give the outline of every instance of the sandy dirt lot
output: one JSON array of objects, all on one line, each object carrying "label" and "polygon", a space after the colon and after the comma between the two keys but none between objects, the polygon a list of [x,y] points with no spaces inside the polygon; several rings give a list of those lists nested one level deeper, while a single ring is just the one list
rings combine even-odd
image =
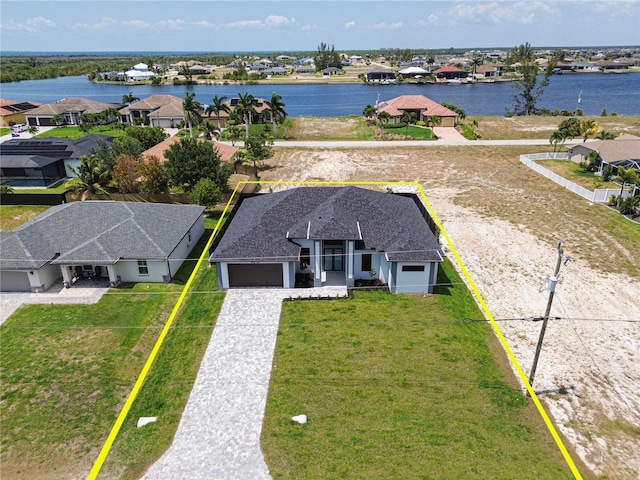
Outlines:
[{"label": "sandy dirt lot", "polygon": [[264,180],[399,181],[418,181],[423,189],[502,331],[523,370],[529,373],[542,323],[529,320],[544,313],[549,293],[543,289],[545,279],[552,274],[556,263],[558,241],[562,239],[565,254],[573,259],[561,269],[563,280],[556,292],[551,315],[562,318],[549,323],[535,381],[535,389],[570,449],[596,474],[618,479],[639,479],[640,463],[640,320],[639,310],[640,274],[636,265],[640,250],[640,229],[633,230],[629,238],[615,238],[606,223],[611,214],[604,207],[592,205],[539,177],[517,161],[518,155],[535,149],[517,148],[444,147],[424,149],[405,148],[361,151],[345,149],[279,150],[261,175]]}]

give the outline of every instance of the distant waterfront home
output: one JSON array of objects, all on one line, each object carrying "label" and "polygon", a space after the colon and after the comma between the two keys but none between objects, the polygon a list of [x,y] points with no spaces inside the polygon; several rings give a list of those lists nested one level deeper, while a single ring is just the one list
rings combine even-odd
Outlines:
[{"label": "distant waterfront home", "polygon": [[387,112],[391,117],[390,122],[395,123],[400,123],[404,112],[412,112],[416,114],[416,121],[428,121],[427,117],[434,116],[440,117],[440,126],[447,127],[453,127],[457,124],[458,118],[458,114],[436,102],[422,95],[403,95],[392,99],[379,103],[377,107],[377,112]]},{"label": "distant waterfront home", "polygon": [[367,82],[378,83],[384,83],[395,82],[395,72],[390,69],[381,67],[377,67],[370,70],[365,73],[365,77]]},{"label": "distant waterfront home", "polygon": [[177,124],[184,120],[184,116],[183,99],[171,95],[162,94],[158,95],[153,95],[120,109],[121,122],[133,125],[140,124],[165,128],[176,128]]},{"label": "distant waterfront home", "polygon": [[75,140],[59,138],[31,139],[13,139],[0,144],[1,183],[17,187],[47,187],[55,184],[65,178],[77,176],[74,170],[78,169],[82,156],[87,156],[98,150],[102,142],[109,147],[113,144],[113,137],[94,134]]},{"label": "distant waterfront home", "polygon": [[629,71],[629,64],[625,62],[615,61],[602,61],[597,63],[598,68],[603,72],[608,72],[623,73]]},{"label": "distant waterfront home", "polygon": [[5,291],[24,291],[43,292],[61,278],[71,288],[77,278],[87,277],[108,280],[113,286],[123,282],[170,282],[204,232],[203,207],[196,206],[134,202],[84,201],[64,204],[53,207],[14,230],[0,232],[0,290]]},{"label": "distant waterfront home", "polygon": [[[122,104],[107,103],[81,98],[65,98],[54,103],[49,104],[45,104],[29,111],[25,114],[25,118],[28,125],[41,127],[44,126],[69,125],[80,125],[81,121],[79,117],[83,114],[98,114],[110,109],[117,109],[121,108]],[[60,119],[58,123],[55,122],[56,118]]]},{"label": "distant waterfront home", "polygon": [[337,75],[344,75],[345,71],[341,69],[336,67],[328,67],[320,71],[323,77],[327,77]]},{"label": "distant waterfront home", "polygon": [[143,63],[139,63],[131,69],[124,72],[124,77],[127,82],[133,82],[146,81],[151,79],[155,77],[155,73],[148,70],[148,65]]},{"label": "distant waterfront home", "polygon": [[613,173],[617,174],[617,168],[621,166],[626,169],[632,168],[636,168],[640,170],[640,137],[628,134],[624,134],[612,140],[605,140],[595,141],[573,145],[568,148],[569,158],[573,161],[578,163],[587,159],[592,152],[597,152],[600,159],[598,162],[598,171],[601,175],[604,166],[608,164],[613,167]]},{"label": "distant waterfront home", "polygon": [[18,124],[26,124],[25,113],[26,113],[42,105],[42,103],[29,101],[21,102],[5,99],[0,99],[0,111],[1,127],[9,127]]},{"label": "distant waterfront home", "polygon": [[483,79],[491,79],[496,80],[502,77],[506,70],[506,65],[497,63],[490,63],[481,65],[476,68],[476,78]]},{"label": "distant waterfront home", "polygon": [[[253,107],[253,111],[251,115],[251,123],[265,123],[271,121],[271,117],[266,100],[262,98],[254,97],[252,103]],[[238,109],[239,99],[238,97],[232,97],[223,103],[232,111],[236,111]],[[228,116],[227,112],[220,112],[221,127],[225,127]],[[218,115],[212,115],[211,119],[214,119],[217,126]]]},{"label": "distant waterfront home", "polygon": [[319,287],[327,284],[353,286],[362,281],[376,281],[387,285],[392,293],[432,293],[437,280],[438,265],[443,259],[440,246],[422,214],[414,198],[349,186],[345,187],[301,187],[275,193],[259,194],[242,200],[227,229],[208,260],[217,266],[218,283],[220,288],[268,286],[290,288],[302,285]]},{"label": "distant waterfront home", "polygon": [[462,79],[468,77],[468,72],[465,71],[455,66],[451,65],[447,65],[438,69],[433,72],[437,79],[445,80],[458,79]]}]

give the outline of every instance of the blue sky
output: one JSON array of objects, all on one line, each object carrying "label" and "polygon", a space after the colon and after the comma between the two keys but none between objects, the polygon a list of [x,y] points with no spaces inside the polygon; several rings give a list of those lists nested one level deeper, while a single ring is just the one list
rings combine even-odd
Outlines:
[{"label": "blue sky", "polygon": [[316,50],[321,41],[335,46],[336,50],[392,48],[421,48],[510,47],[527,42],[535,46],[640,45],[640,0],[523,1],[407,0],[368,1],[334,0],[249,1],[113,0],[56,1],[0,0],[0,51],[202,51],[211,52],[234,51],[285,51]]}]

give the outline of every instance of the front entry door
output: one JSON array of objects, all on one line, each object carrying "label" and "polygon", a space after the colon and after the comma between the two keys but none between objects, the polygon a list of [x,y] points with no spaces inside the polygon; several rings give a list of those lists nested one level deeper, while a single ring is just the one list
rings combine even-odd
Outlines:
[{"label": "front entry door", "polygon": [[323,249],[324,267],[324,271],[343,271],[344,267],[344,248],[340,247],[326,247]]}]

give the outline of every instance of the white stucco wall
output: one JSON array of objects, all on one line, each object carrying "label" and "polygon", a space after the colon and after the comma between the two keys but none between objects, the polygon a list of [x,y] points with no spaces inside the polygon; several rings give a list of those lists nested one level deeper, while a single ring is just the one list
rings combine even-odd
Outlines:
[{"label": "white stucco wall", "polygon": [[204,224],[203,217],[202,214],[191,228],[185,235],[180,242],[169,256],[170,274],[172,279],[189,254],[204,233]]},{"label": "white stucco wall", "polygon": [[62,277],[62,273],[59,265],[46,265],[37,270],[33,270],[34,274],[29,276],[31,286],[33,291],[46,291],[57,279]]},{"label": "white stucco wall", "polygon": [[[391,290],[395,293],[432,293],[433,289],[432,281],[433,275],[433,269],[437,267],[437,263],[398,262],[397,264],[394,288]],[[412,271],[402,271],[402,266],[424,266],[424,270],[416,272]]]},{"label": "white stucco wall", "polygon": [[118,277],[119,275],[122,282],[144,282],[161,283],[164,281],[164,277],[169,275],[168,266],[167,261],[161,260],[155,261],[151,260],[147,260],[148,275],[143,275],[139,273],[137,259],[133,259],[131,260],[121,260],[113,266],[116,274]]}]

